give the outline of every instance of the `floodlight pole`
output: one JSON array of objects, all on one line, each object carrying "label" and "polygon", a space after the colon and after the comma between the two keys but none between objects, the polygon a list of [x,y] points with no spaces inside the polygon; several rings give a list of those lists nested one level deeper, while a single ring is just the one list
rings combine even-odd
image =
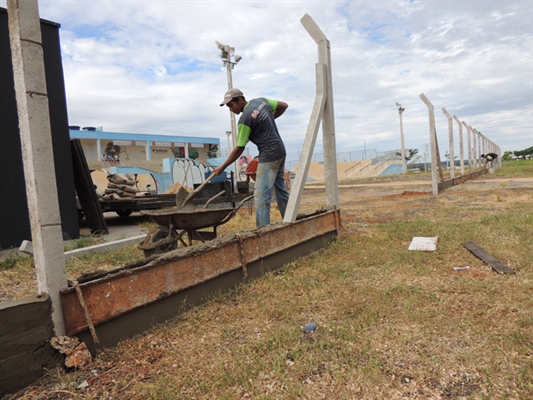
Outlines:
[{"label": "floodlight pole", "polygon": [[400,127],[401,147],[402,169],[402,174],[406,174],[407,173],[407,169],[405,155],[404,137],[403,130],[402,112],[406,109],[401,106],[401,104],[397,102],[396,104],[398,108],[399,117],[400,123]]},{"label": "floodlight pole", "polygon": [[[223,65],[226,69],[227,75],[228,89],[233,89],[232,74],[232,70],[237,63],[243,58],[235,54],[235,48],[221,43],[217,41],[215,42],[221,53],[221,57]],[[236,127],[235,114],[229,110],[230,116],[231,130],[232,142],[234,148],[237,144],[237,131]],[[234,164],[234,169],[235,171],[234,178],[235,188],[238,174],[238,164],[237,159]],[[229,152],[228,155],[229,158]]]}]

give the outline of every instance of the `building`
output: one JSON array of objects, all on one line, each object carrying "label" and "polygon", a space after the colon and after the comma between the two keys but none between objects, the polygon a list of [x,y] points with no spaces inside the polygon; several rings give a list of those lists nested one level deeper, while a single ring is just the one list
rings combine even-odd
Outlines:
[{"label": "building", "polygon": [[79,139],[81,143],[87,162],[101,161],[102,156],[111,157],[118,156],[120,161],[133,166],[136,162],[153,161],[161,161],[166,158],[176,157],[181,158],[192,158],[202,160],[219,157],[220,152],[220,138],[162,135],[131,133],[105,132],[103,128],[70,126],[69,130],[71,139]]}]

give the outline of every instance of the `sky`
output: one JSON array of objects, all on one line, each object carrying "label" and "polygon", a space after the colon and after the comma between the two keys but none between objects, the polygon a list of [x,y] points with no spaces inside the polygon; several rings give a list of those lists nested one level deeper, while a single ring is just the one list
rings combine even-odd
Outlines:
[{"label": "sky", "polygon": [[[405,148],[424,152],[430,143],[428,109],[419,96],[423,93],[435,107],[435,123],[441,155],[448,149],[448,121],[441,108],[464,121],[500,147],[502,152],[520,150],[533,146],[533,0],[479,1],[475,0],[343,1],[285,1],[75,0],[38,0],[40,17],[61,24],[60,37],[69,121],[69,125],[103,127],[104,131],[117,132],[218,137],[224,150],[229,146],[226,131],[231,130],[229,109],[219,105],[229,84],[215,41],[232,46],[242,58],[232,71],[233,86],[242,90],[247,99],[265,97],[286,102],[290,108],[276,121],[287,150],[287,162],[298,159],[309,123],[316,92],[315,65],[318,61],[317,46],[299,20],[308,13],[330,41],[337,152],[392,151],[401,149],[400,121],[396,101],[404,108],[402,120]],[[459,128],[453,121],[455,156],[459,150]],[[313,153],[324,153],[320,131]],[[250,145],[250,154],[257,155],[256,146]],[[7,7],[6,0],[0,0],[0,7]]]}]

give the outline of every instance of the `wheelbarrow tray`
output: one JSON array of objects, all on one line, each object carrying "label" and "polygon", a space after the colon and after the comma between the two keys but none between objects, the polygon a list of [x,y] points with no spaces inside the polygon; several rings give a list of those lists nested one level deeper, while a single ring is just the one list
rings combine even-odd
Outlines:
[{"label": "wheelbarrow tray", "polygon": [[236,210],[235,208],[207,209],[199,208],[187,211],[176,207],[159,210],[141,211],[142,215],[150,216],[159,226],[170,228],[171,224],[174,229],[183,230],[195,230],[222,225],[231,219]]}]

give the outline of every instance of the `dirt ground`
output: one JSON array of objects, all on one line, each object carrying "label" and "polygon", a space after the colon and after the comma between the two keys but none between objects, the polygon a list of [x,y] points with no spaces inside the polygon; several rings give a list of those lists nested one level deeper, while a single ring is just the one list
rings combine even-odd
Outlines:
[{"label": "dirt ground", "polygon": [[[431,182],[425,180],[406,182],[392,182],[357,184],[344,184],[339,186],[339,198],[342,220],[341,239],[354,236],[376,235],[371,230],[372,225],[394,221],[404,220],[422,215],[431,218],[431,213],[452,211],[441,211],[448,205],[458,206],[465,205],[483,208],[506,208],[515,203],[533,205],[533,179],[527,178],[517,179],[481,179],[472,181],[450,188],[436,196],[431,193]],[[115,365],[116,360],[102,356],[95,360],[93,365],[71,379],[76,379],[76,385],[86,380],[91,386],[95,397],[88,396],[85,398],[111,398],[103,395],[118,385],[125,376],[134,375],[138,377],[136,383],[148,380],[153,372],[152,362],[134,361],[127,363],[123,360]],[[49,382],[34,386],[14,397],[18,399],[51,398],[63,399],[72,398],[84,398],[59,385],[51,377]],[[325,206],[325,189],[322,185],[305,189],[300,208],[300,213],[310,213]],[[236,218],[224,226],[224,232],[253,228],[256,219],[249,209],[241,209]],[[159,343],[154,335],[148,335],[145,340],[150,347],[146,354],[153,354],[153,349],[160,350]],[[279,213],[273,210],[272,215],[273,223],[280,221]],[[172,372],[175,365],[183,365],[176,361],[172,361],[169,368]],[[117,393],[125,392],[130,383],[126,383]],[[106,371],[96,377],[92,371]],[[224,325],[217,317],[213,324]],[[256,311],[251,306],[250,315],[255,315]],[[481,271],[480,279],[489,273]],[[113,398],[127,398],[116,394]],[[197,339],[195,335],[191,343],[195,344]],[[197,375],[197,371],[191,374],[192,378]],[[248,307],[244,301],[242,307]],[[249,318],[252,324],[258,324]],[[180,348],[180,354],[184,349]]]}]

